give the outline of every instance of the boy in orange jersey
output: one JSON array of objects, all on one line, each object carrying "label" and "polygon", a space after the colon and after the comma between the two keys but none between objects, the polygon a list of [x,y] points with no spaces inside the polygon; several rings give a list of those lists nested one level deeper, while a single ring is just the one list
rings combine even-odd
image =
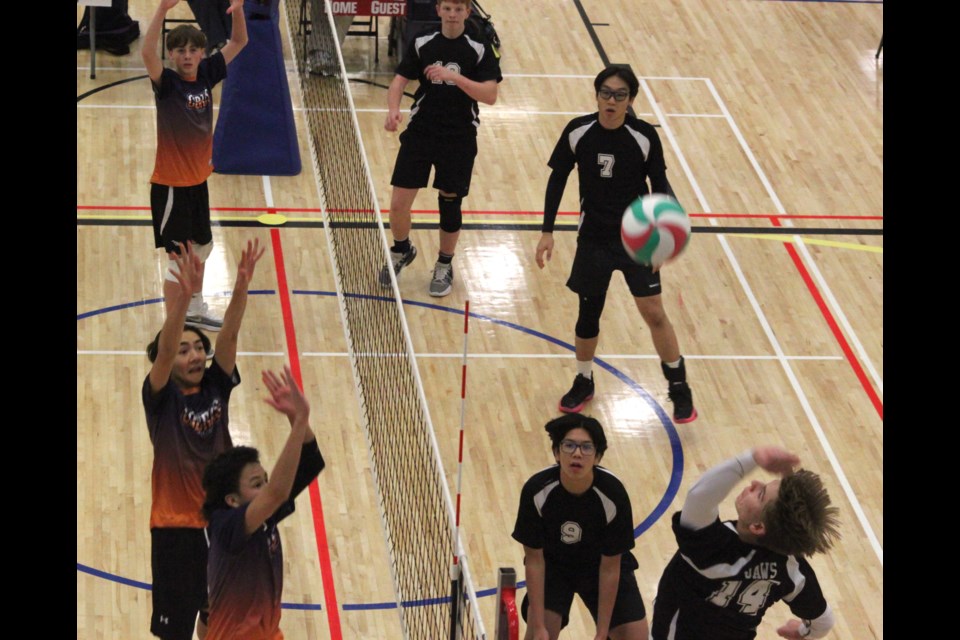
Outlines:
[{"label": "boy in orange jersey", "polygon": [[228,404],[232,389],[241,382],[236,366],[237,340],[246,305],[248,287],[263,251],[257,241],[248,242],[239,262],[234,290],[218,337],[216,353],[210,366],[205,366],[211,343],[199,328],[184,324],[191,293],[200,279],[201,262],[190,245],[180,245],[180,253],[169,254],[177,267],[163,327],[147,348],[152,367],[143,384],[142,399],[154,454],[152,474],[151,539],[153,585],[152,589],[153,609],[150,632],[165,640],[191,640],[199,611],[198,635],[202,639],[205,635],[207,591],[206,575],[207,547],[204,531],[202,475],[205,466],[219,454],[233,446],[228,428]]},{"label": "boy in orange jersey", "polygon": [[[142,57],[152,84],[157,108],[157,146],[155,166],[151,179],[151,200],[155,245],[170,254],[177,252],[177,243],[193,242],[201,261],[200,276],[192,295],[186,319],[192,324],[214,331],[221,330],[223,319],[211,311],[203,299],[203,263],[212,251],[213,239],[210,224],[209,198],[206,180],[212,172],[213,87],[227,76],[227,66],[247,43],[248,39],[242,0],[231,0],[227,12],[232,16],[232,39],[218,52],[205,59],[206,36],[192,25],[181,25],[169,32],[165,45],[174,69],[165,69],[157,50],[164,17],[180,0],[161,0],[144,36]],[[164,283],[164,296],[167,301],[178,284],[173,275],[176,264],[172,262]]]},{"label": "boy in orange jersey", "polygon": [[282,377],[269,371],[263,371],[263,381],[270,395],[265,401],[289,419],[291,430],[269,478],[260,463],[258,450],[250,447],[237,447],[220,454],[205,470],[203,484],[206,494],[203,510],[209,520],[208,533],[210,544],[208,571],[210,607],[208,640],[283,640],[280,624],[283,581],[283,551],[277,524],[295,511],[294,500],[326,466],[309,423],[309,405],[293,377],[289,367],[285,367]]}]

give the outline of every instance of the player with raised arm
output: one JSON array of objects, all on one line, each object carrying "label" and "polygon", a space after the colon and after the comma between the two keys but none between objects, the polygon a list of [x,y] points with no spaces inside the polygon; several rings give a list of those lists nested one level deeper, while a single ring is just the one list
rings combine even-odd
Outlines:
[{"label": "player with raised arm", "polygon": [[233,388],[241,382],[236,363],[238,336],[247,301],[247,291],[257,263],[264,251],[257,241],[248,242],[238,265],[236,282],[210,366],[206,367],[212,344],[199,328],[184,323],[191,292],[200,278],[201,263],[190,244],[180,246],[181,252],[169,255],[176,268],[174,275],[177,286],[168,288],[167,315],[162,329],[146,349],[152,366],[142,385],[142,400],[154,455],[152,473],[152,500],[150,522],[152,558],[152,634],[167,640],[190,640],[199,613],[198,634],[203,639],[206,621],[207,584],[206,579],[207,545],[204,532],[202,473],[205,467],[215,456],[233,446],[229,431],[229,401]]},{"label": "player with raised arm", "polygon": [[[205,58],[206,36],[193,25],[180,25],[168,33],[164,47],[175,68],[165,68],[157,50],[164,18],[180,0],[161,0],[144,35],[141,53],[153,89],[157,111],[157,144],[155,166],[151,179],[151,205],[155,246],[169,254],[177,252],[178,243],[193,242],[201,264],[198,280],[194,283],[187,318],[190,323],[208,330],[220,330],[224,320],[209,308],[203,297],[204,264],[213,247],[207,180],[212,172],[213,126],[213,88],[227,76],[227,67],[247,43],[248,37],[243,8],[244,0],[231,0],[227,13],[231,14],[232,33],[230,41],[209,58]],[[171,261],[163,286],[164,299],[171,300],[171,290],[179,286],[173,273],[177,263]]]},{"label": "player with raised arm", "polygon": [[[769,607],[783,599],[798,618],[790,620],[778,629],[779,636],[793,640],[824,637],[834,624],[833,613],[822,593],[817,577],[805,557],[828,550],[839,537],[838,510],[831,502],[819,476],[807,470],[792,471],[799,463],[799,457],[778,447],[766,446],[748,450],[708,470],[690,489],[681,511],[673,515],[673,528],[679,548],[662,575],[655,600],[651,639],[656,640],[749,640],[755,638],[758,625]],[[766,483],[754,480],[735,499],[737,521],[720,521],[718,506],[730,492],[756,466],[782,477]]]},{"label": "player with raised arm", "polygon": [[309,423],[310,407],[287,365],[281,375],[264,370],[262,379],[270,395],[264,400],[275,410],[287,416],[291,429],[269,480],[260,462],[258,450],[250,447],[237,447],[221,454],[206,469],[203,480],[206,497],[202,511],[210,523],[208,528],[210,547],[208,570],[210,601],[210,618],[207,640],[278,640],[284,638],[280,628],[283,581],[283,551],[277,524],[295,511],[295,499],[326,466]]}]

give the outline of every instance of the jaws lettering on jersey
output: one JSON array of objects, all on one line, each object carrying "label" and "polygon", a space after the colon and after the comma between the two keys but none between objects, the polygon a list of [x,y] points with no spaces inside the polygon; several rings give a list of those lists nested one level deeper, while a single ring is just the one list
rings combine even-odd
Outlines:
[{"label": "jaws lettering on jersey", "polygon": [[195,110],[205,110],[211,104],[211,98],[208,90],[204,89],[202,93],[198,95],[192,94],[187,94],[187,108]]},{"label": "jaws lettering on jersey", "polygon": [[743,576],[744,579],[752,580],[763,579],[775,579],[778,573],[777,563],[771,562],[762,562],[744,571]]}]

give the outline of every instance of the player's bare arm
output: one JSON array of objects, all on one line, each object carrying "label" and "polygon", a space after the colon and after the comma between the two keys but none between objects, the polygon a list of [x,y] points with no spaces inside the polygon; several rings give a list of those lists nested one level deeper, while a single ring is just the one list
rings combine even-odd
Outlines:
[{"label": "player's bare arm", "polygon": [[256,265],[265,252],[265,247],[260,247],[259,239],[247,242],[247,246],[242,252],[238,265],[236,280],[232,295],[224,316],[223,325],[217,338],[216,349],[214,357],[221,369],[229,375],[233,374],[236,361],[237,346],[240,328],[247,302],[249,285],[253,278]]},{"label": "player's bare arm", "polygon": [[199,257],[193,253],[191,242],[186,245],[178,243],[181,252],[168,254],[177,266],[175,276],[179,287],[172,287],[174,299],[166,302],[167,313],[157,347],[157,356],[152,365],[149,376],[152,393],[157,393],[166,386],[169,380],[179,348],[186,316],[192,292],[200,279],[199,273],[201,266]]},{"label": "player's bare arm", "polygon": [[231,62],[247,44],[248,40],[248,35],[245,16],[243,9],[244,0],[231,0],[230,5],[226,11],[226,13],[231,15],[232,23],[231,32],[231,36],[227,44],[222,48],[221,52],[227,64]]},{"label": "player's bare arm", "polygon": [[547,630],[545,620],[545,561],[542,549],[535,549],[524,545],[525,560],[524,564],[529,604],[527,621],[528,627],[525,640],[549,640],[550,636]]},{"label": "player's bare arm", "polygon": [[384,129],[390,132],[396,132],[402,121],[403,117],[400,111],[400,105],[404,90],[409,80],[404,76],[396,74],[388,89],[387,98],[388,113],[385,120]]},{"label": "player's bare arm", "polygon": [[451,82],[473,99],[488,105],[494,105],[498,96],[498,84],[496,80],[489,80],[481,82],[476,82],[462,75],[453,69],[441,65],[435,64],[427,67],[424,72],[428,79],[433,82]]},{"label": "player's bare arm", "polygon": [[616,598],[620,575],[621,559],[620,555],[611,556],[601,555],[599,574],[597,620],[595,640],[607,640],[610,629],[610,623]]},{"label": "player's bare arm", "polygon": [[141,51],[141,55],[147,70],[148,75],[154,84],[158,84],[164,67],[158,51],[163,22],[168,11],[178,4],[179,0],[161,0],[144,34]]},{"label": "player's bare arm", "polygon": [[289,366],[285,366],[282,377],[270,371],[263,371],[262,380],[271,395],[264,400],[277,411],[286,415],[291,420],[291,431],[267,483],[250,503],[245,514],[245,531],[250,535],[257,529],[289,499],[296,475],[302,445],[309,430],[309,418],[310,408],[291,372]]}]

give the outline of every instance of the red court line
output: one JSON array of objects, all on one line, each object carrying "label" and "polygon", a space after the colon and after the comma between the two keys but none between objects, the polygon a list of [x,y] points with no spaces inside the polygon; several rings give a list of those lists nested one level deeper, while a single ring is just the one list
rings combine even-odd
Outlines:
[{"label": "red court line", "polygon": [[[342,633],[339,615],[339,607],[336,596],[322,505],[318,482],[314,480],[309,486],[309,491],[324,594],[324,598],[331,638],[335,640],[342,640]],[[270,229],[284,327],[292,374],[298,383],[303,388],[299,354],[294,326],[279,230]],[[268,213],[277,213],[271,207]]]},{"label": "red court line", "polygon": [[[791,242],[783,242],[785,247],[821,312],[830,329],[864,390],[873,404],[881,420],[883,420],[883,404],[863,369],[816,286],[809,272],[803,263],[796,249]],[[772,224],[777,227],[781,227],[779,220],[771,219]],[[802,230],[790,228],[791,233]]]},{"label": "red court line", "polygon": [[[700,218],[765,219],[776,220],[790,219],[883,221],[883,215],[845,215],[841,214],[833,215],[779,214],[710,213],[688,212],[689,217]],[[299,212],[310,213],[321,213],[319,208],[245,207],[211,207],[211,211],[259,212],[276,213]],[[502,210],[464,210],[463,215],[540,216],[544,215],[542,211]],[[110,206],[77,205],[77,210],[132,211],[150,211],[150,206]],[[412,214],[426,214],[439,215],[438,210],[411,210]],[[558,213],[559,216],[580,216],[578,211],[563,211]],[[384,209],[379,213],[384,214],[389,213],[389,209]]]}]

